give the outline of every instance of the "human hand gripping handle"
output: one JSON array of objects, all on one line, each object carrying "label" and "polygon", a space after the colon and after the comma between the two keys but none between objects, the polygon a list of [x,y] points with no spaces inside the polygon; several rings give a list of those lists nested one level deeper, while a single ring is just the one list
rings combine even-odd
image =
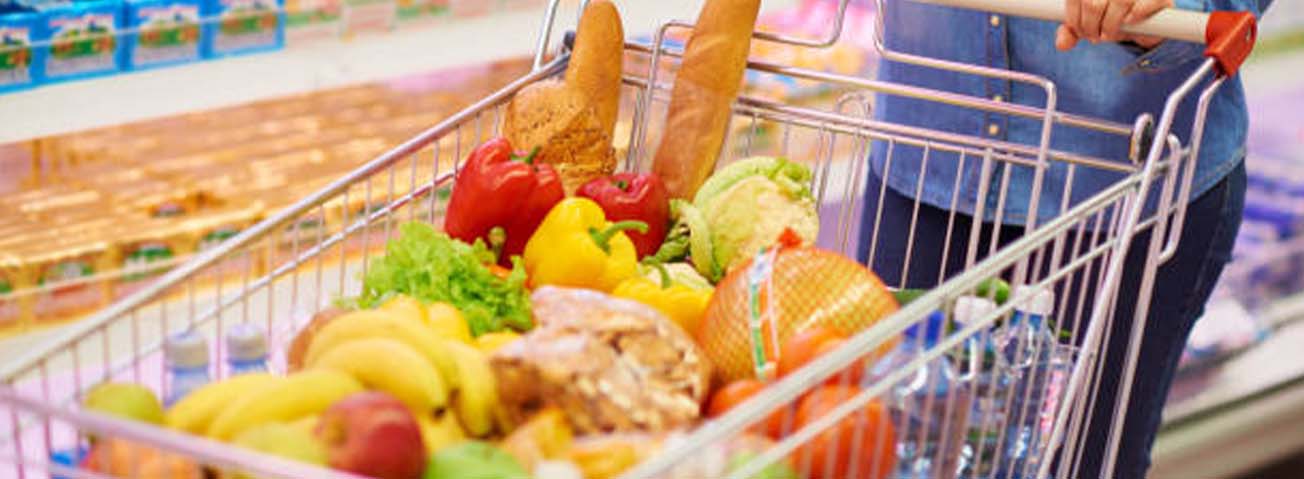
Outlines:
[{"label": "human hand gripping handle", "polygon": [[1132,40],[1144,46],[1154,46],[1164,39],[1187,41],[1207,45],[1205,55],[1216,60],[1222,74],[1233,75],[1252,49],[1256,38],[1256,19],[1253,13],[1221,11],[1209,13],[1171,8],[1174,0],[914,0],[920,2],[1058,22],[1062,24],[1056,38],[1056,46],[1067,50],[1083,39],[1094,42]]},{"label": "human hand gripping handle", "polygon": [[1124,33],[1122,28],[1126,25],[1135,25],[1174,5],[1173,0],[1065,0],[1065,20],[1058,28],[1055,40],[1056,48],[1063,51],[1071,50],[1082,40],[1086,40],[1094,44],[1102,41],[1113,42],[1130,40],[1145,48],[1152,48],[1163,41],[1162,37],[1147,35],[1136,35]]}]

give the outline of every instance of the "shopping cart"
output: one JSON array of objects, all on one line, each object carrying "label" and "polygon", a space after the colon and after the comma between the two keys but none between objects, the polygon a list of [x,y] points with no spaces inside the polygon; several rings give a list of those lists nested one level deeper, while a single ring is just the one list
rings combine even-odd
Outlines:
[{"label": "shopping cart", "polygon": [[[977,161],[1000,218],[1012,169],[1029,169],[1037,179],[1030,205],[1039,204],[1041,173],[1055,163],[1071,171],[1116,171],[1119,181],[1085,200],[1075,200],[1067,191],[1059,201],[1062,215],[1040,225],[1030,213],[1022,237],[1003,246],[989,229],[958,227],[963,218],[952,209],[947,235],[968,235],[967,248],[942,255],[962,255],[965,268],[902,309],[722,416],[665,441],[659,452],[625,473],[627,477],[676,477],[725,474],[724,470],[701,472],[707,457],[776,411],[782,416],[783,438],[728,475],[735,478],[753,477],[770,462],[786,461],[805,477],[879,477],[897,441],[937,429],[948,439],[913,452],[932,461],[939,477],[1047,477],[1055,460],[1059,477],[1069,477],[1083,455],[1081,435],[1088,421],[1121,421],[1124,407],[1111,418],[1091,418],[1106,338],[1125,257],[1133,240],[1146,232],[1148,261],[1143,276],[1140,312],[1147,309],[1156,268],[1172,254],[1180,230],[1208,102],[1227,72],[1234,72],[1253,43],[1253,17],[1166,12],[1140,31],[1200,42],[1210,26],[1211,57],[1168,100],[1165,110],[1126,125],[1056,111],[1054,85],[1044,78],[908,55],[878,47],[884,58],[928,66],[959,75],[980,75],[1036,85],[1047,93],[1045,105],[1021,105],[759,61],[749,62],[748,69],[837,87],[846,93],[830,105],[801,105],[744,95],[735,102],[731,137],[722,150],[720,165],[753,155],[785,155],[810,165],[825,232],[819,245],[854,257],[858,238],[905,234],[914,243],[915,224],[859,230],[871,148],[915,147],[956,155],[958,165]],[[359,293],[358,276],[369,268],[363,257],[393,236],[402,220],[441,222],[448,192],[467,150],[498,131],[506,102],[524,86],[559,75],[567,65],[566,48],[548,59],[559,0],[547,7],[533,71],[323,188],[165,274],[152,283],[1,369],[0,427],[7,431],[0,454],[16,477],[151,477],[143,460],[135,469],[108,476],[75,469],[68,459],[91,438],[116,437],[149,447],[128,450],[147,459],[178,457],[223,470],[244,470],[261,477],[354,477],[162,429],[79,410],[76,402],[88,388],[108,380],[132,381],[168,391],[160,339],[181,330],[196,330],[218,339],[232,323],[257,322],[269,330],[273,370],[283,370],[283,348],[307,319],[339,297]],[[646,170],[657,139],[679,51],[663,46],[667,33],[692,24],[668,21],[657,32],[651,44],[627,43],[627,57],[640,60],[626,70],[621,121],[629,127],[623,169]],[[1040,144],[1018,144],[880,121],[871,115],[871,94],[894,95],[1041,121]],[[948,317],[944,335],[908,364],[859,385],[852,396],[826,410],[804,415],[792,411],[799,397],[850,366],[869,363],[878,348],[936,311]],[[1014,360],[990,357],[991,329],[1039,291],[1054,291],[1062,340],[1026,347]],[[949,361],[960,371],[940,404],[897,401],[893,393],[932,361]],[[1055,128],[1090,128],[1132,146],[1130,158],[1102,158],[1053,148],[1048,138]],[[997,2],[937,0],[941,3],[1043,18],[1057,17],[1060,0]],[[983,283],[997,277],[1021,285],[1004,304],[955,321],[962,297],[998,299]],[[805,39],[757,31],[753,38],[817,49],[835,43],[843,26],[839,19],[826,38]],[[1193,121],[1193,134],[1185,142],[1171,133],[1179,116]],[[1123,383],[1123,404],[1138,350],[1134,331]],[[839,465],[833,455],[848,445],[852,451],[878,451]],[[1199,109],[1179,112],[1181,100],[1199,90]],[[214,376],[225,377],[224,349],[217,347]],[[1118,446],[1116,432],[1105,457]]]}]

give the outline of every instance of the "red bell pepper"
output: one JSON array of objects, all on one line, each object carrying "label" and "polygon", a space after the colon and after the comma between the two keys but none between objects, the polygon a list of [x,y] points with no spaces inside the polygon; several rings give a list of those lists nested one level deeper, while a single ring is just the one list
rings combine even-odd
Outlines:
[{"label": "red bell pepper", "polygon": [[598,203],[606,215],[608,221],[614,222],[631,220],[644,222],[648,225],[647,232],[625,231],[634,244],[639,259],[656,252],[664,240],[669,226],[669,197],[665,186],[657,176],[649,174],[619,173],[610,176],[597,178],[581,186],[576,195],[588,198]]},{"label": "red bell pepper", "polygon": [[497,252],[499,264],[510,265],[510,256],[522,254],[526,243],[544,217],[564,196],[563,186],[557,173],[550,165],[533,163],[534,154],[524,157],[514,154],[509,141],[504,138],[496,138],[483,143],[471,152],[456,178],[445,217],[444,229],[452,237],[469,243],[481,238]]}]

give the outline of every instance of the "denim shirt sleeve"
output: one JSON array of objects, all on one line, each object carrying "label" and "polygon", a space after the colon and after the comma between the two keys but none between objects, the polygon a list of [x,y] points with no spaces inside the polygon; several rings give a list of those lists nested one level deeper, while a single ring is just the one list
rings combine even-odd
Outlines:
[{"label": "denim shirt sleeve", "polygon": [[[1138,54],[1138,60],[1124,69],[1124,74],[1139,73],[1159,73],[1204,58],[1204,46],[1196,43],[1169,40],[1162,42],[1153,49],[1147,50],[1135,46],[1127,47]],[[1274,0],[1175,0],[1175,7],[1184,10],[1207,11],[1249,11],[1259,18]]]}]

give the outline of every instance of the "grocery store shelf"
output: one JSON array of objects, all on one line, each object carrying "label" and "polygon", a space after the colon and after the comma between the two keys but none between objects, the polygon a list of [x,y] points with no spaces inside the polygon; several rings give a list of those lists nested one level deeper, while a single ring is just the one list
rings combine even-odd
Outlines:
[{"label": "grocery store shelf", "polygon": [[[285,50],[47,86],[0,96],[0,144],[294,94],[427,72],[525,55],[533,52],[544,9],[533,8],[474,18],[459,18],[417,28],[402,28],[391,33],[365,35],[338,41],[331,40],[290,47]],[[694,18],[702,0],[665,0],[651,1],[617,0],[628,35],[650,33],[658,23],[675,18]],[[562,9],[553,39],[574,25],[576,2],[563,2],[573,6]],[[764,7],[768,10],[794,5],[797,0],[765,0]]]},{"label": "grocery store shelf", "polygon": [[1304,449],[1304,364],[1298,360],[1299,345],[1304,343],[1304,322],[1287,322],[1263,343],[1199,377],[1186,379],[1197,382],[1202,392],[1171,404],[1165,409],[1165,425],[1159,436],[1153,452],[1154,467],[1151,477],[1161,478],[1212,477],[1233,477],[1274,462]]}]

